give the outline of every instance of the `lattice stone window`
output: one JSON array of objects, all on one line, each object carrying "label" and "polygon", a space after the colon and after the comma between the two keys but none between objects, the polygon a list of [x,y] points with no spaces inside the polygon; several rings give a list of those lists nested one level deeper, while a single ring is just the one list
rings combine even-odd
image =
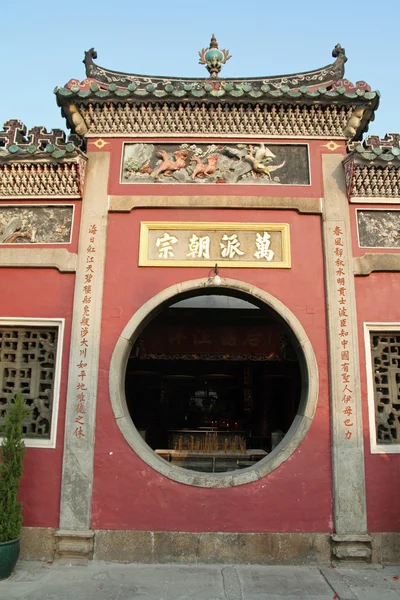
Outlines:
[{"label": "lattice stone window", "polygon": [[45,445],[50,445],[49,441],[54,440],[56,412],[54,408],[56,398],[58,402],[59,355],[59,345],[61,321],[57,321],[58,325],[51,322],[34,324],[30,321],[25,323],[5,325],[0,319],[0,424],[4,422],[4,415],[9,404],[16,392],[21,392],[31,410],[30,416],[24,423],[23,428],[28,445],[39,445],[32,441],[48,441]]},{"label": "lattice stone window", "polygon": [[369,331],[373,382],[376,444],[400,444],[400,331]]}]

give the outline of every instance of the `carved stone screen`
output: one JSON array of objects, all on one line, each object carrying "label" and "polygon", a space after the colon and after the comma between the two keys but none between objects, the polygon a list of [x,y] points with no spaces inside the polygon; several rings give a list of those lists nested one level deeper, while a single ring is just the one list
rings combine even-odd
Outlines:
[{"label": "carved stone screen", "polygon": [[400,332],[374,332],[370,334],[371,338],[372,366],[373,370],[374,382],[375,415],[377,443],[382,444],[400,444]]},{"label": "carved stone screen", "polygon": [[269,185],[310,185],[308,146],[304,144],[271,144],[245,142],[241,143],[219,143],[215,144],[199,143],[192,144],[184,143],[124,143],[121,178],[121,183],[144,183],[148,184],[165,183],[205,184],[210,183],[224,184]]},{"label": "carved stone screen", "polygon": [[31,243],[49,243],[54,244],[59,243],[63,244],[70,243],[73,215],[73,205],[43,205],[39,206],[31,205],[10,206],[5,205],[0,208],[0,243],[6,244]]},{"label": "carved stone screen", "polygon": [[400,210],[357,210],[357,222],[359,238],[359,243],[360,247],[387,247],[400,248]]},{"label": "carved stone screen", "polygon": [[33,327],[5,326],[0,325],[0,426],[4,421],[4,416],[10,402],[18,391],[22,393],[31,411],[29,418],[24,423],[23,428],[26,438],[50,439],[50,435],[53,403],[55,371],[58,331],[58,327]]}]

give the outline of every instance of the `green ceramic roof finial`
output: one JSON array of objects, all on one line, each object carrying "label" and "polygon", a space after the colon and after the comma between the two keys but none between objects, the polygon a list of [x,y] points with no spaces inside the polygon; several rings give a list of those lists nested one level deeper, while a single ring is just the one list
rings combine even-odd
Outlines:
[{"label": "green ceramic roof finial", "polygon": [[229,53],[229,50],[221,50],[218,48],[218,44],[214,34],[212,35],[209,48],[203,49],[198,53],[200,59],[198,64],[205,64],[212,78],[217,78],[222,67],[231,56]]}]

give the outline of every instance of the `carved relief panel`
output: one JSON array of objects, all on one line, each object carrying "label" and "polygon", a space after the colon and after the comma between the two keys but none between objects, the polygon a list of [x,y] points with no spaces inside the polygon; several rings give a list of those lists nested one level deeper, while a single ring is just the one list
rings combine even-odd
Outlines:
[{"label": "carved relief panel", "polygon": [[43,244],[49,243],[54,244],[58,243],[63,244],[70,243],[73,218],[74,206],[46,205],[10,205],[0,207],[0,244],[38,243]]},{"label": "carved relief panel", "polygon": [[357,222],[359,242],[360,247],[377,247],[400,248],[400,210],[357,210],[357,211]]},{"label": "carved relief panel", "polygon": [[121,183],[144,183],[153,184],[158,182],[169,183],[201,184],[212,183],[224,184],[271,185],[310,185],[308,146],[304,144],[279,144],[243,143],[177,143],[173,144],[131,143],[124,144],[121,177]]}]

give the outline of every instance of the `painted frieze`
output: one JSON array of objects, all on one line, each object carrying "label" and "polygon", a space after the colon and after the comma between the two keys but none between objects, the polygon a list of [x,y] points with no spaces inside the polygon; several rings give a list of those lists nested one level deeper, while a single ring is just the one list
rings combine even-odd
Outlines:
[{"label": "painted frieze", "polygon": [[17,244],[21,243],[54,244],[59,243],[63,244],[70,243],[73,215],[73,206],[45,205],[28,205],[18,206],[10,205],[0,207],[0,244]]},{"label": "painted frieze", "polygon": [[230,267],[284,268],[290,268],[290,251],[289,224],[243,223],[191,223],[141,222],[139,266],[210,266],[226,264]]},{"label": "painted frieze", "polygon": [[271,144],[267,146],[263,143],[226,143],[216,144],[198,143],[194,144],[182,143],[170,144],[128,143],[124,145],[121,179],[122,183],[155,183],[159,182],[204,184],[208,183],[229,184],[294,185],[310,185],[308,147],[304,144]]},{"label": "painted frieze", "polygon": [[357,223],[360,247],[373,247],[400,248],[400,211],[396,210],[391,211],[381,210],[357,210]]}]

